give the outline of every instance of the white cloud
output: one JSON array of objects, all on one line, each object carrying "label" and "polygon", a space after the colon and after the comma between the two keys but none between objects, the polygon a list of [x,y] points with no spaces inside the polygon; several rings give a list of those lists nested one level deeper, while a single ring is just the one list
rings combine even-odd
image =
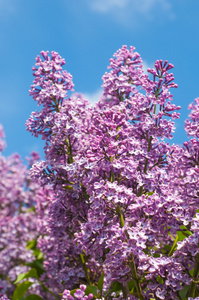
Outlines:
[{"label": "white cloud", "polygon": [[87,0],[89,5],[90,9],[96,12],[105,14],[109,14],[116,18],[118,22],[124,22],[122,23],[129,22],[130,19],[134,24],[139,22],[141,17],[144,17],[145,20],[151,20],[158,17],[158,16],[162,18],[164,14],[166,18],[173,18],[171,0]]},{"label": "white cloud", "polygon": [[99,101],[100,97],[101,97],[103,92],[102,89],[99,89],[94,92],[92,93],[82,93],[87,100],[92,104],[93,104]]},{"label": "white cloud", "polygon": [[154,64],[150,63],[146,62],[148,61],[143,60],[142,64],[143,66],[143,70],[145,74],[148,74],[147,69],[149,68],[153,68],[154,66]]}]

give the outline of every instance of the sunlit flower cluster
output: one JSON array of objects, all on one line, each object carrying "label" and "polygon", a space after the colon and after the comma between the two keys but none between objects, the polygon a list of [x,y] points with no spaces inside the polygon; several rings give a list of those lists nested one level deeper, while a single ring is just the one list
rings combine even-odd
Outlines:
[{"label": "sunlit flower cluster", "polygon": [[[109,71],[103,77],[103,95],[93,107],[81,94],[73,93],[72,76],[63,69],[65,62],[57,52],[41,52],[41,56],[37,56],[33,71],[34,79],[30,94],[40,107],[39,112],[33,112],[26,124],[28,130],[36,137],[40,135],[46,142],[44,149],[45,160],[34,162],[39,157],[29,160],[33,165],[28,176],[26,168],[21,165],[18,156],[0,160],[0,168],[3,178],[0,189],[0,194],[3,216],[2,220],[0,242],[6,244],[1,248],[3,273],[12,272],[19,264],[8,265],[16,258],[27,262],[32,261],[32,253],[24,250],[28,239],[37,239],[37,245],[44,257],[43,265],[44,269],[39,279],[40,285],[45,284],[49,293],[45,297],[49,299],[87,300],[96,299],[162,300],[179,299],[197,299],[199,294],[199,160],[199,97],[189,107],[191,112],[184,126],[189,138],[182,146],[168,143],[168,139],[172,139],[175,128],[174,120],[179,118],[180,107],[173,104],[172,88],[177,88],[172,71],[174,66],[167,61],[157,60],[153,68],[148,69],[148,76],[143,72],[142,59],[133,47],[122,46],[110,61]],[[17,243],[21,244],[15,249],[11,248]],[[0,138],[4,137],[0,127]],[[4,143],[1,138],[0,150]],[[34,205],[34,210],[26,211]],[[7,227],[10,234],[5,234]],[[7,292],[3,290],[2,297]]]}]

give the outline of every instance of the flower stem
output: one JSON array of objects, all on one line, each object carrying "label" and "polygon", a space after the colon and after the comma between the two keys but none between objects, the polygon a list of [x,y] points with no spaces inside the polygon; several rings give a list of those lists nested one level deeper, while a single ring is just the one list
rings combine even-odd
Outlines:
[{"label": "flower stem", "polygon": [[177,235],[173,245],[168,255],[169,256],[171,256],[173,253],[176,245],[178,241],[178,235]]},{"label": "flower stem", "polygon": [[[129,262],[129,263],[131,270],[132,278],[134,281],[135,286],[137,294],[138,295],[140,300],[144,300],[144,298],[140,284],[140,281],[138,276],[137,273],[134,257],[134,255],[135,254],[131,253],[131,258]],[[120,223],[122,228],[124,227],[124,217],[122,211],[120,207],[118,207],[117,211],[120,219]],[[125,230],[125,233],[128,240],[129,238],[129,236],[127,230]]]},{"label": "flower stem", "polygon": [[56,295],[49,289],[48,290],[48,286],[47,288],[42,281],[38,280],[39,283],[42,287],[44,291],[47,291],[58,300],[60,300],[60,298]]},{"label": "flower stem", "polygon": [[74,162],[72,151],[72,146],[70,141],[70,137],[67,137],[69,138],[65,140],[67,148],[68,153],[66,154],[68,154],[67,163],[70,164]]},{"label": "flower stem", "polygon": [[92,286],[91,282],[90,277],[88,273],[87,267],[85,263],[85,260],[83,254],[80,254],[80,257],[83,268],[85,273],[86,279],[90,286],[91,284]]},{"label": "flower stem", "polygon": [[[148,142],[148,147],[147,152],[150,152],[151,148],[151,143],[153,138],[152,137],[151,135]],[[144,169],[144,173],[146,174],[148,162],[148,158],[146,158]]]},{"label": "flower stem", "polygon": [[189,292],[189,296],[195,298],[196,294],[195,296],[196,293],[197,283],[196,283],[198,278],[196,277],[198,277],[199,269],[199,253],[197,253],[196,258],[195,266],[194,268],[193,277]]}]

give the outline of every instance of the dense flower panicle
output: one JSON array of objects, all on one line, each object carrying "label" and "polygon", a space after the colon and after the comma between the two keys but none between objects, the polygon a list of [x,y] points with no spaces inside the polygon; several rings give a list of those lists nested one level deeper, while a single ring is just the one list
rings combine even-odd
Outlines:
[{"label": "dense flower panicle", "polygon": [[66,96],[68,90],[73,90],[72,76],[68,73],[66,71],[62,71],[62,67],[65,63],[65,60],[60,57],[59,54],[53,51],[51,53],[51,60],[49,56],[48,57],[49,52],[40,51],[42,56],[44,60],[41,59],[40,56],[37,56],[36,61],[36,67],[33,67],[34,74],[35,78],[34,83],[31,88],[30,93],[35,101],[38,101],[38,105],[42,104],[45,106],[52,105],[52,100],[51,96],[53,97],[55,94],[59,101]]},{"label": "dense flower panicle", "polygon": [[[124,46],[114,55],[116,59],[111,59],[110,69],[112,68],[110,72],[105,74],[103,78],[104,95],[102,99],[103,104],[107,103],[110,105],[114,105],[124,101],[124,104],[128,110],[128,116],[130,121],[134,124],[134,128],[139,131],[140,135],[147,134],[164,138],[172,138],[172,133],[174,130],[174,123],[169,120],[167,120],[163,117],[179,118],[179,113],[175,112],[175,110],[180,110],[179,106],[176,107],[175,104],[171,104],[172,96],[168,89],[173,88],[177,88],[176,84],[172,82],[174,79],[173,74],[169,74],[168,71],[174,66],[166,61],[156,61],[155,65],[155,69],[148,69],[148,72],[153,73],[153,80],[150,80],[148,76],[143,73],[140,56],[136,53],[133,53],[134,47],[129,50]],[[110,100],[107,102],[106,99]]]},{"label": "dense flower panicle", "polygon": [[[192,111],[186,125],[187,133],[194,137],[183,146],[171,145],[165,142],[166,137],[171,139],[174,128],[174,120],[179,117],[179,107],[171,103],[173,97],[169,90],[176,87],[173,75],[170,71],[174,66],[167,61],[157,60],[153,69],[148,69],[149,76],[143,73],[141,56],[134,52],[135,48],[123,46],[110,61],[109,72],[103,76],[104,95],[94,107],[90,107],[88,102],[81,94],[67,95],[73,86],[71,76],[61,68],[65,62],[56,52],[40,52],[43,58],[37,57],[36,64],[33,68],[35,79],[30,93],[41,107],[41,112],[33,112],[27,123],[27,129],[35,135],[41,135],[46,141],[45,150],[45,161],[34,164],[31,170],[31,176],[40,182],[42,186],[52,186],[53,191],[48,192],[48,198],[40,199],[37,204],[39,230],[41,234],[37,243],[45,256],[46,282],[56,289],[56,286],[63,290],[63,299],[93,299],[85,294],[85,285],[96,285],[103,272],[104,276],[102,299],[116,282],[121,288],[120,294],[111,294],[111,299],[180,299],[179,294],[183,287],[194,285],[192,274],[198,263],[199,221],[197,212],[199,203],[198,99],[190,107]],[[70,290],[78,288],[74,295],[70,295]],[[133,283],[131,296],[129,287]]]},{"label": "dense flower panicle", "polygon": [[127,97],[132,94],[136,93],[137,91],[135,86],[141,85],[141,75],[143,74],[142,65],[141,66],[142,61],[140,55],[136,52],[134,52],[135,47],[130,47],[130,50],[127,49],[127,46],[124,46],[114,54],[114,58],[110,59],[110,65],[108,68],[112,70],[103,76],[103,82],[104,93],[107,97],[109,96],[114,101],[118,102],[123,100],[123,97]]},{"label": "dense flower panicle", "polygon": [[61,69],[65,62],[57,52],[51,51],[51,58],[48,56],[49,52],[42,51],[41,54],[43,58],[42,60],[39,55],[36,60],[36,65],[33,69],[33,75],[35,76],[34,83],[31,87],[30,94],[34,100],[38,102],[38,106],[42,105],[43,109],[39,113],[37,112],[32,113],[31,117],[27,122],[27,126],[32,133],[36,136],[41,133],[43,139],[46,139],[51,132],[50,127],[54,122],[53,117],[49,116],[50,112],[59,111],[59,109],[62,104],[64,98],[68,97],[67,93],[69,90],[73,91],[73,86],[72,78],[71,74],[65,71]]}]

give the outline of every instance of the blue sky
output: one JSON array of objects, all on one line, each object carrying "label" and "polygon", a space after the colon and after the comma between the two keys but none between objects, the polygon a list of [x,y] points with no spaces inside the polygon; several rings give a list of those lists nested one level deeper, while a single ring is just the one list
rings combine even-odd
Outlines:
[{"label": "blue sky", "polygon": [[65,67],[73,76],[76,91],[84,93],[91,101],[96,101],[101,91],[102,77],[106,70],[109,63],[109,58],[123,45],[133,45],[140,54],[144,62],[145,67],[152,67],[156,59],[166,59],[175,65],[173,72],[179,88],[173,91],[174,97],[173,103],[182,106],[181,119],[177,122],[173,142],[182,144],[186,137],[184,130],[184,122],[188,114],[187,105],[199,96],[199,0],[193,0],[55,0],[0,0],[0,122],[4,127],[7,145],[4,155],[9,155],[17,151],[24,159],[32,150],[42,152],[43,144],[41,140],[31,136],[30,132],[26,132],[25,123],[32,111],[38,108],[30,96],[28,91],[32,82],[33,78],[31,69],[35,62],[35,57],[43,50],[57,51],[66,61]]}]

